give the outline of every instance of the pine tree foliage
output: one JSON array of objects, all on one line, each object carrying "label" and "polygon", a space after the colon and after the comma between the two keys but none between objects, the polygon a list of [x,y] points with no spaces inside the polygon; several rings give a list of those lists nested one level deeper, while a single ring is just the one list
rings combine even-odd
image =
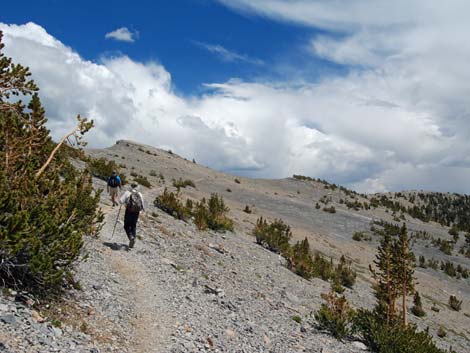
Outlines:
[{"label": "pine tree foliage", "polygon": [[414,292],[414,279],[415,257],[411,249],[410,241],[405,223],[404,223],[400,230],[400,234],[394,245],[394,260],[393,266],[394,270],[393,275],[393,280],[395,281],[397,289],[400,291],[402,303],[402,321],[405,326],[407,325],[407,313],[406,300],[408,295],[412,295]]},{"label": "pine tree foliage", "polygon": [[415,325],[410,324],[406,326],[400,325],[390,326],[385,323],[382,316],[373,311],[363,309],[359,309],[354,319],[353,330],[358,333],[359,337],[368,347],[371,352],[382,353],[446,353],[445,351],[438,348],[433,341],[432,337],[427,330],[423,331],[418,331]]},{"label": "pine tree foliage", "polygon": [[394,261],[393,254],[393,245],[391,236],[387,232],[382,239],[374,262],[376,269],[370,268],[375,281],[374,290],[377,301],[376,311],[381,314],[386,318],[386,324],[390,325],[395,322],[396,312],[396,299],[398,294],[397,283],[393,280],[394,270],[393,265]]},{"label": "pine tree foliage", "polygon": [[[449,226],[456,230],[470,231],[470,217],[468,217],[470,210],[470,195],[464,195],[434,192],[430,193],[419,192],[415,192],[407,196],[397,192],[394,196],[395,200],[386,195],[371,198],[371,204],[378,206],[381,205],[395,212],[406,213],[412,217],[427,222],[433,221],[445,226]],[[406,203],[401,202],[401,198],[407,201]],[[413,205],[404,206],[410,203]]]},{"label": "pine tree foliage", "polygon": [[[90,174],[78,171],[70,164],[66,150],[58,149],[60,145],[53,142],[45,125],[46,121],[45,113],[37,93],[38,87],[29,79],[30,73],[28,68],[13,63],[10,58],[4,57],[0,31],[0,280],[3,285],[41,292],[57,291],[61,288],[71,269],[74,262],[79,257],[83,243],[83,236],[97,234],[102,215],[97,209],[99,195],[93,192]],[[78,127],[74,131],[80,135],[91,127],[90,123],[80,117]],[[14,97],[19,95],[32,97],[26,107],[20,100],[14,101]]]},{"label": "pine tree foliage", "polygon": [[456,297],[457,296],[451,295],[449,298],[449,305],[451,309],[455,311],[460,311],[461,309],[462,303],[463,302]]},{"label": "pine tree foliage", "polygon": [[352,335],[352,327],[355,311],[350,306],[347,300],[344,296],[338,296],[335,292],[330,292],[327,294],[322,294],[322,297],[325,301],[314,315],[316,322],[315,326],[320,329],[329,332],[332,336],[341,340]]},{"label": "pine tree foliage", "polygon": [[414,295],[413,306],[411,310],[411,311],[415,316],[420,317],[424,317],[426,314],[422,306],[422,303],[421,298],[419,292],[416,291]]},{"label": "pine tree foliage", "polygon": [[396,303],[399,296],[401,297],[401,314],[402,322],[406,327],[407,323],[407,315],[406,300],[408,296],[414,294],[414,279],[415,257],[411,249],[410,239],[405,224],[398,231],[398,238],[392,238],[392,234],[396,234],[395,229],[388,231],[384,228],[385,232],[381,242],[374,262],[376,269],[370,267],[375,283],[374,288],[377,301],[376,311],[385,316],[387,325],[394,325],[396,317]]},{"label": "pine tree foliage", "polygon": [[352,288],[355,283],[356,279],[356,272],[352,269],[351,265],[351,261],[348,261],[344,255],[342,255],[338,264],[336,267],[334,277],[338,279],[339,283],[345,287],[350,288]]},{"label": "pine tree foliage", "polygon": [[186,221],[188,218],[193,217],[198,230],[202,230],[211,229],[215,231],[225,232],[226,231],[233,231],[233,220],[228,217],[229,208],[225,204],[223,198],[217,194],[212,194],[208,201],[204,198],[193,207],[192,201],[184,205],[180,198],[180,191],[175,192],[170,192],[166,187],[162,194],[156,197],[154,201],[154,205],[169,214],[178,219]]},{"label": "pine tree foliage", "polygon": [[[375,283],[374,288],[377,302],[374,310],[359,309],[355,317],[353,326],[355,331],[372,352],[383,353],[445,353],[435,345],[428,331],[418,331],[415,325],[407,323],[406,310],[406,297],[414,292],[414,264],[415,258],[412,251],[406,227],[404,225],[398,230],[394,227],[386,228],[374,262],[376,268],[371,270]],[[416,293],[414,299],[413,313],[418,316],[424,316],[420,295]],[[402,302],[402,313],[400,321],[396,312],[396,302],[401,296]]]},{"label": "pine tree foliage", "polygon": [[297,274],[304,278],[308,279],[312,277],[315,267],[312,259],[310,246],[307,237],[303,240],[298,242],[294,245],[289,253],[288,260],[288,267],[292,270]]},{"label": "pine tree foliage", "polygon": [[257,243],[265,247],[271,251],[282,254],[286,254],[289,250],[290,246],[289,242],[292,237],[292,233],[289,225],[285,224],[281,219],[275,219],[272,223],[268,223],[266,219],[260,218],[258,219],[254,229],[253,230],[253,234],[255,237]]}]

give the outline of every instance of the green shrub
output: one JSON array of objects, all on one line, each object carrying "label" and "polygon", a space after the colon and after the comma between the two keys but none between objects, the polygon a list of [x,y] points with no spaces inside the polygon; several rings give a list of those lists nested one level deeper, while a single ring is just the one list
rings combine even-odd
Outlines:
[{"label": "green shrub", "polygon": [[162,194],[157,197],[154,202],[155,207],[160,209],[175,218],[182,220],[186,220],[189,215],[187,209],[183,205],[180,199],[178,193],[169,192],[167,188],[165,188]]},{"label": "green shrub", "polygon": [[440,309],[434,305],[431,307],[432,312],[433,311],[436,312],[440,312]]},{"label": "green shrub", "polygon": [[341,284],[338,278],[339,277],[335,277],[331,283],[331,290],[332,290],[336,293],[340,294],[344,293],[345,289]]},{"label": "green shrub", "polygon": [[326,281],[334,277],[334,265],[332,260],[331,258],[328,262],[321,253],[317,251],[314,255],[313,259],[314,267],[313,273],[313,277],[317,277],[322,279]]},{"label": "green shrub", "polygon": [[461,309],[462,301],[459,301],[457,297],[453,295],[452,294],[449,298],[449,305],[452,310],[456,311],[460,311]]},{"label": "green shrub", "polygon": [[419,258],[419,267],[424,268],[424,269],[427,268],[425,257],[421,255]]},{"label": "green shrub", "polygon": [[337,278],[340,284],[346,287],[351,288],[352,288],[355,283],[356,279],[356,273],[351,267],[351,262],[349,261],[342,255],[339,263],[336,267],[334,274],[335,278]]},{"label": "green shrub", "polygon": [[453,246],[452,245],[449,241],[441,241],[439,249],[445,254],[448,255],[452,255]]},{"label": "green shrub", "polygon": [[255,237],[258,244],[263,246],[271,251],[282,254],[286,254],[290,248],[289,241],[292,237],[292,233],[289,226],[280,219],[275,219],[272,223],[268,224],[266,220],[261,217],[257,220],[256,225],[252,233]]},{"label": "green shrub", "polygon": [[288,262],[288,268],[290,269],[298,275],[306,279],[308,279],[312,277],[314,269],[314,264],[312,260],[311,252],[309,243],[307,237],[302,241],[298,241],[292,248],[288,250],[284,250],[284,254],[287,258]]},{"label": "green shrub", "polygon": [[358,241],[362,241],[364,237],[364,233],[362,232],[355,232],[352,237],[353,240]]},{"label": "green shrub", "polygon": [[207,222],[209,228],[216,231],[233,231],[233,221],[227,215],[229,208],[225,204],[223,198],[214,193],[211,196],[207,204],[208,211],[208,215]]},{"label": "green shrub", "polygon": [[59,328],[62,327],[62,322],[59,320],[54,318],[52,319],[51,320],[51,324],[55,327]]},{"label": "green shrub", "polygon": [[194,207],[193,200],[189,199],[186,200],[186,206],[185,204],[186,210],[190,213],[192,213],[193,207]]},{"label": "green shrub", "polygon": [[233,231],[233,221],[226,215],[229,211],[228,207],[225,206],[223,199],[216,194],[212,194],[208,202],[204,198],[194,206],[193,201],[189,199],[186,200],[186,204],[185,207],[180,199],[179,191],[178,193],[169,192],[166,187],[163,193],[156,198],[154,202],[154,205],[162,210],[178,219],[185,220],[190,216],[194,216],[194,222],[199,230],[204,230],[208,228],[217,231]]},{"label": "green shrub", "polygon": [[230,193],[233,191],[229,188],[227,188],[226,191]]},{"label": "green shrub", "polygon": [[302,320],[300,316],[296,315],[295,315],[291,317],[292,320],[299,324],[303,321]]},{"label": "green shrub", "polygon": [[443,327],[441,326],[440,325],[437,332],[437,336],[440,338],[442,338],[446,337],[447,333]]},{"label": "green shrub", "polygon": [[261,216],[257,221],[252,233],[255,237],[257,243],[271,251],[283,255],[286,259],[288,268],[305,279],[309,279],[312,277],[317,277],[326,281],[336,279],[339,284],[350,288],[354,285],[356,277],[356,272],[351,268],[351,264],[343,255],[336,267],[331,259],[327,261],[320,252],[316,252],[312,255],[309,243],[307,238],[291,246],[289,242],[292,236],[292,233],[289,226],[280,219],[276,219],[270,224]]},{"label": "green shrub", "polygon": [[438,270],[439,266],[439,261],[434,259],[434,258],[432,259],[428,259],[427,263],[429,267],[435,270]]},{"label": "green shrub", "polygon": [[[60,147],[54,156],[53,151],[57,146],[52,140],[46,127],[45,111],[42,107],[35,83],[27,79],[30,74],[28,69],[14,63],[3,55],[2,35],[0,30],[0,242],[0,282],[2,287],[9,287],[32,292],[38,295],[46,296],[52,293],[58,293],[70,284],[66,280],[72,278],[71,271],[74,263],[80,256],[85,236],[99,234],[102,215],[98,208],[100,193],[93,190],[91,176],[87,171],[78,171],[70,162],[70,158],[76,158],[76,153],[70,154],[70,149]],[[81,143],[80,136],[93,126],[79,115],[76,138],[80,147]],[[14,101],[19,94],[23,100],[30,100],[26,106]],[[50,164],[46,163],[51,156]]]},{"label": "green shrub", "polygon": [[182,178],[176,179],[178,180],[173,179],[173,186],[179,190],[181,188],[185,188],[188,186],[195,188],[196,187],[194,182],[193,181],[188,179],[184,180]]},{"label": "green shrub", "polygon": [[336,338],[341,340],[350,337],[352,333],[352,326],[355,313],[353,309],[351,309],[348,302],[344,296],[339,297],[333,292],[321,295],[325,301],[317,312],[314,313],[317,328],[328,332]]},{"label": "green shrub", "polygon": [[382,316],[368,310],[359,309],[354,321],[354,331],[358,334],[360,339],[365,343],[372,352],[383,353],[445,353],[444,351],[436,347],[430,334],[426,331],[417,331],[417,327],[411,324],[404,326],[400,325],[388,326]]},{"label": "green shrub", "polygon": [[470,275],[470,271],[468,269],[464,269],[463,271],[462,269],[462,278],[463,278],[467,279]]},{"label": "green shrub", "polygon": [[233,231],[233,220],[228,217],[227,214],[229,212],[229,208],[225,206],[225,204],[222,197],[216,194],[212,194],[208,202],[204,199],[201,200],[201,202],[197,203],[194,211],[195,223],[199,230],[204,230],[208,228],[217,231]]},{"label": "green shrub", "polygon": [[122,185],[127,185],[126,175],[122,173],[121,174],[120,169],[116,163],[112,160],[108,160],[102,157],[98,159],[89,159],[87,166],[88,171],[95,177],[105,181],[110,177],[113,171],[117,172],[121,179]]},{"label": "green shrub", "polygon": [[455,267],[453,263],[449,261],[445,261],[447,262],[441,262],[441,270],[449,276],[451,277],[455,277],[457,276],[457,272]]},{"label": "green shrub", "polygon": [[134,181],[143,186],[148,187],[146,188],[151,188],[152,186],[147,177],[140,175],[136,176],[138,177],[134,177]]},{"label": "green shrub", "polygon": [[248,214],[251,214],[252,212],[252,211],[248,205],[246,205],[243,211],[244,212]]},{"label": "green shrub", "polygon": [[241,183],[239,179],[236,178],[234,179],[235,183],[240,184]]},{"label": "green shrub", "polygon": [[424,317],[426,314],[422,306],[421,298],[419,294],[420,293],[416,291],[414,295],[413,306],[411,309],[411,311],[415,316],[420,317]]},{"label": "green shrub", "polygon": [[333,214],[336,213],[336,210],[334,206],[329,206],[331,207],[324,207],[323,210],[325,212]]},{"label": "green shrub", "polygon": [[195,209],[193,214],[195,219],[194,221],[197,228],[197,229],[202,231],[207,229],[208,227],[207,221],[208,217],[208,211],[205,203],[205,199],[202,200],[204,201],[196,203]]},{"label": "green shrub", "polygon": [[149,173],[150,176],[155,177],[157,176],[157,172],[155,170],[151,170]]},{"label": "green shrub", "polygon": [[462,245],[459,252],[463,255],[468,258],[470,258],[470,233],[466,233],[465,236],[465,241],[464,245]]}]

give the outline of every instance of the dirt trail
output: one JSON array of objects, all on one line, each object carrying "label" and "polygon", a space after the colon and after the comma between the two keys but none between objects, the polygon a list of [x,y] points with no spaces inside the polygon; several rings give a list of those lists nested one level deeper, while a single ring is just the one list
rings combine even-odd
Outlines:
[{"label": "dirt trail", "polygon": [[[170,336],[170,324],[172,320],[165,311],[165,306],[159,299],[165,295],[163,289],[158,287],[158,283],[145,265],[145,252],[134,249],[131,251],[106,251],[106,260],[113,269],[119,276],[120,282],[124,288],[128,291],[130,300],[132,300],[132,313],[130,319],[134,330],[131,341],[128,348],[130,352],[142,353],[153,352],[163,352],[165,347],[169,340]],[[118,208],[113,209],[109,207],[102,208],[106,214],[106,224],[102,231],[101,239],[110,239],[118,211]],[[116,227],[116,231],[112,241],[119,241],[127,240],[122,225],[122,221],[124,213],[123,208],[119,217],[119,221]],[[145,222],[144,216],[138,222]]]}]

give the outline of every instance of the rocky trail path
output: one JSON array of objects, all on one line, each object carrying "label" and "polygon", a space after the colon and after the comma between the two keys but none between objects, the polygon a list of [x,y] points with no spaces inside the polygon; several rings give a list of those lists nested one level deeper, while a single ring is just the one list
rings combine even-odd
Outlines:
[{"label": "rocky trail path", "polygon": [[[131,308],[131,323],[133,330],[129,344],[132,348],[133,352],[141,353],[150,352],[158,352],[163,351],[165,345],[168,341],[169,332],[168,325],[171,321],[164,305],[159,299],[166,294],[161,292],[161,287],[156,282],[152,275],[150,268],[146,267],[142,257],[139,251],[128,251],[125,245],[115,242],[113,244],[112,240],[123,239],[126,243],[126,237],[122,227],[122,218],[124,210],[122,209],[115,234],[116,239],[111,239],[110,243],[115,245],[104,244],[109,247],[111,251],[106,251],[106,256],[102,259],[108,262],[110,267],[118,274],[118,282],[122,281],[121,285],[129,290],[129,297]],[[117,206],[106,216],[106,224],[101,234],[101,240],[109,239],[111,236],[118,210]],[[142,216],[140,222],[145,222],[145,216]]]}]

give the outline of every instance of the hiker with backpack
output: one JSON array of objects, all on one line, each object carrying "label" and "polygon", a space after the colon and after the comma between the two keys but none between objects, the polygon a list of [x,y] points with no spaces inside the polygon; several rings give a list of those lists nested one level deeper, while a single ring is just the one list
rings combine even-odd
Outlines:
[{"label": "hiker with backpack", "polygon": [[118,192],[121,188],[121,180],[120,178],[114,170],[111,175],[108,179],[107,184],[107,191],[111,198],[112,204],[113,207],[119,204],[116,200],[118,196]]},{"label": "hiker with backpack", "polygon": [[126,205],[124,220],[124,228],[126,232],[127,236],[129,240],[129,249],[133,248],[135,243],[137,222],[139,217],[140,211],[144,211],[144,202],[142,194],[137,190],[137,186],[136,182],[131,184],[131,189],[126,191],[120,199],[120,203]]}]

